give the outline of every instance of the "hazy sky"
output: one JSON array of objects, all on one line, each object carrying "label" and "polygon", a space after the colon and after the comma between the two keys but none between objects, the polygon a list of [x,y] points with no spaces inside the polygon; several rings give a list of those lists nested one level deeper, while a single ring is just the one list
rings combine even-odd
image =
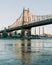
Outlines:
[{"label": "hazy sky", "polygon": [[[39,15],[52,14],[52,0],[0,0],[0,29],[4,26],[5,27],[13,23],[14,21],[15,23],[15,21],[20,15],[21,14],[24,7],[27,8],[29,8],[32,13]],[[48,25],[50,26],[45,26],[45,32],[47,33],[51,33],[52,35],[52,25]]]}]

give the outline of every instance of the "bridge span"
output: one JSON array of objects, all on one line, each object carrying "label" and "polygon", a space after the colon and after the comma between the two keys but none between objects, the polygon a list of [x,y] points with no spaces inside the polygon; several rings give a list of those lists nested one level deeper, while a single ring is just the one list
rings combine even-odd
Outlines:
[{"label": "bridge span", "polygon": [[0,30],[0,34],[1,33],[5,32],[3,31],[10,32],[17,30],[30,29],[30,28],[40,26],[45,25],[52,24],[52,19],[46,19],[48,20],[44,20],[32,23],[23,25],[21,26],[16,27],[4,30]]},{"label": "bridge span", "polygon": [[[9,26],[8,25],[8,29],[0,30],[0,34],[1,33],[7,32],[7,35],[9,32],[9,35],[14,33],[14,32],[18,33],[17,29],[18,30],[22,30],[20,32],[21,35],[22,33],[22,36],[28,36],[26,35],[30,36],[31,34],[31,28],[34,27],[45,25],[52,24],[52,15],[45,15],[39,16],[41,15],[35,15],[31,13],[29,9],[23,9],[23,11],[20,16],[14,23]],[[39,30],[40,32],[40,27]]]}]

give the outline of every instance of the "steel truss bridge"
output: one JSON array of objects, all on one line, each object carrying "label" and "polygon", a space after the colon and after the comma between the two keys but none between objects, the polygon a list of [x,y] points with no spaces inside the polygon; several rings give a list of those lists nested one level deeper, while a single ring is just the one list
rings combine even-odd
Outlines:
[{"label": "steel truss bridge", "polygon": [[[28,24],[21,26],[16,27],[8,29],[6,29],[6,32],[11,32],[12,31],[25,29],[31,29],[29,28],[40,26],[45,25],[52,24],[52,19],[48,19],[46,20],[41,21],[37,22],[36,22],[29,24]],[[5,30],[1,30],[0,33],[3,33],[4,31]]]},{"label": "steel truss bridge", "polygon": [[22,30],[22,32],[24,28],[25,32],[27,28],[28,30],[32,28],[33,27],[35,27],[45,25],[52,24],[52,15],[40,15],[42,16],[38,15],[35,15],[30,12],[29,9],[23,9],[23,11],[21,15],[14,23],[9,26],[8,25],[8,29],[0,30],[0,34],[1,33],[5,32],[3,31],[10,32],[18,30]]}]

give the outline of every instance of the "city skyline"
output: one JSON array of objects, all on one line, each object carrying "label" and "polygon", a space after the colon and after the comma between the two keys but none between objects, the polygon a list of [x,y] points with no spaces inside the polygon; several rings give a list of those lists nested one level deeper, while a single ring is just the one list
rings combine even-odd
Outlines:
[{"label": "city skyline", "polygon": [[[19,0],[8,0],[10,1],[6,0],[5,1],[1,0],[3,1],[0,0],[0,22],[1,20],[0,25],[0,30],[2,27],[6,27],[15,22],[17,18],[21,15],[22,12],[24,7],[27,8],[29,8],[31,12],[37,15],[43,15],[52,14],[52,1],[50,0],[44,1],[46,0],[38,0],[40,1],[36,0],[31,0],[33,1],[25,0],[26,1],[22,0],[17,1]],[[52,30],[50,29],[52,29],[52,25],[48,25],[44,26],[45,28],[45,33],[49,33],[52,34]]]}]

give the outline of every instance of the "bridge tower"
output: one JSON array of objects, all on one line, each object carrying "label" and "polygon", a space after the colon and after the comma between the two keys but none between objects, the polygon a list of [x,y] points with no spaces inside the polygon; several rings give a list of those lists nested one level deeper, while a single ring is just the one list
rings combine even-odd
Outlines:
[{"label": "bridge tower", "polygon": [[[22,25],[29,24],[31,21],[29,11],[29,9],[25,9],[24,7],[23,12],[23,18]],[[22,29],[21,34],[24,36],[30,36],[31,34],[31,28],[27,29]]]}]

